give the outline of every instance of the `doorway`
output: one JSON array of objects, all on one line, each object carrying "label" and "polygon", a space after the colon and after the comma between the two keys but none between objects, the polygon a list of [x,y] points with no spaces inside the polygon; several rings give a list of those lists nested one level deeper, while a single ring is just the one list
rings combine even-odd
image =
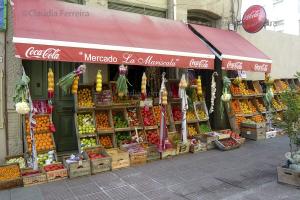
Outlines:
[{"label": "doorway", "polygon": [[[56,147],[58,152],[64,152],[78,150],[75,127],[74,120],[74,99],[72,94],[66,93],[57,86],[55,86],[55,95],[53,101],[54,108],[53,117],[53,121],[55,125],[56,129],[54,136]],[[54,73],[55,84],[63,76],[74,70],[76,63],[60,62],[31,61],[23,61],[23,65],[27,74],[30,79],[29,89],[30,89],[32,100],[38,100],[47,99],[48,95],[47,91],[48,85],[47,77],[48,69],[51,67]]]}]

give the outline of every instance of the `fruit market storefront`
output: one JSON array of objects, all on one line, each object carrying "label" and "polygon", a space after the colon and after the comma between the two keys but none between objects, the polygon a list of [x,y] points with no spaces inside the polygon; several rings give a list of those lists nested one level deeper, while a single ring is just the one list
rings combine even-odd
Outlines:
[{"label": "fruit market storefront", "polygon": [[[214,50],[217,60],[221,61],[220,67],[227,73],[223,78],[223,91],[222,100],[226,109],[229,122],[232,130],[241,134],[244,138],[255,139],[266,138],[266,134],[271,133],[273,134],[272,119],[271,112],[277,112],[271,107],[272,102],[279,100],[280,97],[271,98],[273,91],[272,92],[273,81],[270,76],[272,60],[248,41],[235,32],[196,25],[189,25],[190,29],[210,45],[210,47]],[[246,80],[246,72],[258,72],[265,73],[265,80]]]},{"label": "fruit market storefront", "polygon": [[[55,148],[60,152],[74,150],[87,146],[94,146],[118,147],[123,140],[128,140],[128,133],[137,133],[145,141],[149,140],[157,144],[159,130],[160,116],[159,101],[162,78],[162,72],[166,72],[166,78],[170,77],[176,68],[181,69],[214,70],[214,56],[211,52],[188,28],[184,23],[175,21],[105,9],[100,10],[83,6],[54,1],[15,1],[14,3],[14,40],[16,51],[16,57],[22,59],[24,68],[30,79],[29,88],[36,107],[35,113],[37,120],[36,135],[40,132],[45,132],[44,128],[49,126],[56,129],[54,133],[55,144],[51,142],[52,134],[41,136],[42,145],[37,145],[37,150],[43,152]],[[178,92],[179,80],[169,80],[164,90],[169,92],[169,102],[174,101],[174,108],[167,106],[166,112],[170,116],[167,123],[168,131],[180,133],[181,115],[181,103]],[[65,91],[55,84],[60,82],[61,78],[74,70],[82,63],[86,64],[85,72],[79,79],[75,78],[72,87]],[[25,11],[33,9],[42,13],[46,8],[50,8],[54,11],[60,11],[78,13],[89,13],[76,18],[61,14],[48,16],[40,16],[24,15]],[[25,124],[27,133],[25,143],[25,151],[31,151],[30,125],[29,118]],[[210,129],[205,103],[197,106],[202,109],[201,115],[205,124],[202,129]],[[145,111],[139,104],[142,95],[142,99],[156,97],[150,101],[142,101],[157,106]],[[201,83],[195,79],[193,91],[197,100],[196,83],[199,83],[198,88],[202,90]],[[199,126],[195,112],[191,117],[195,127]],[[49,119],[43,116],[39,118],[39,112],[49,113],[49,109],[51,114]],[[147,87],[143,77],[143,71],[148,77]],[[128,77],[120,77],[119,71]],[[51,105],[48,105],[49,101],[42,101],[51,99]],[[124,69],[118,65],[126,65]]]}]

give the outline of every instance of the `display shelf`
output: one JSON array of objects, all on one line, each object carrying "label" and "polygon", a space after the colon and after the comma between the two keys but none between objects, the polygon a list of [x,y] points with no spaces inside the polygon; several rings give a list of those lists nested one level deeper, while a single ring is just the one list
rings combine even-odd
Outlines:
[{"label": "display shelf", "polygon": [[96,135],[98,134],[82,134],[78,136],[81,138],[94,137],[98,136]]}]

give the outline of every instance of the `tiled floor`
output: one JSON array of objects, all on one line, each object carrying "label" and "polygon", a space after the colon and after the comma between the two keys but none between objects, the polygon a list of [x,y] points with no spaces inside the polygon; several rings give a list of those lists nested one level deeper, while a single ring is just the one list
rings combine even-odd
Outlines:
[{"label": "tiled floor", "polygon": [[152,162],[141,166],[128,168],[116,171],[99,174],[93,176],[67,180],[26,188],[19,188],[0,192],[0,200],[69,200],[73,199],[78,200],[186,200],[216,200],[220,199],[227,200],[300,200],[300,189],[292,186],[278,184],[277,181],[276,167],[284,162],[284,154],[288,149],[288,139],[284,137],[261,141],[249,141],[239,149],[226,152],[215,150],[203,153],[182,155],[171,159]]}]

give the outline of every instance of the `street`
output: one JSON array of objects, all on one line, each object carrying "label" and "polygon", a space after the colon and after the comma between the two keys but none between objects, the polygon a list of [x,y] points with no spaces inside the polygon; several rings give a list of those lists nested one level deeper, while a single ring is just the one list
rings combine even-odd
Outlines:
[{"label": "street", "polygon": [[68,179],[64,181],[50,183],[32,187],[24,188],[19,188],[0,192],[0,200],[66,200],[70,199],[83,200],[106,200],[110,199],[117,200],[127,199],[134,200],[154,199],[161,200],[215,200],[219,199],[228,200],[238,200],[242,199],[249,200],[300,200],[300,189],[295,187],[277,183],[277,178],[276,167],[284,162],[284,154],[288,149],[288,141],[287,137],[277,137],[279,138],[259,141],[247,141],[245,145],[236,150],[224,152],[217,150],[213,150],[203,153],[182,155],[166,160],[155,161],[141,166],[124,169],[76,179]]}]

